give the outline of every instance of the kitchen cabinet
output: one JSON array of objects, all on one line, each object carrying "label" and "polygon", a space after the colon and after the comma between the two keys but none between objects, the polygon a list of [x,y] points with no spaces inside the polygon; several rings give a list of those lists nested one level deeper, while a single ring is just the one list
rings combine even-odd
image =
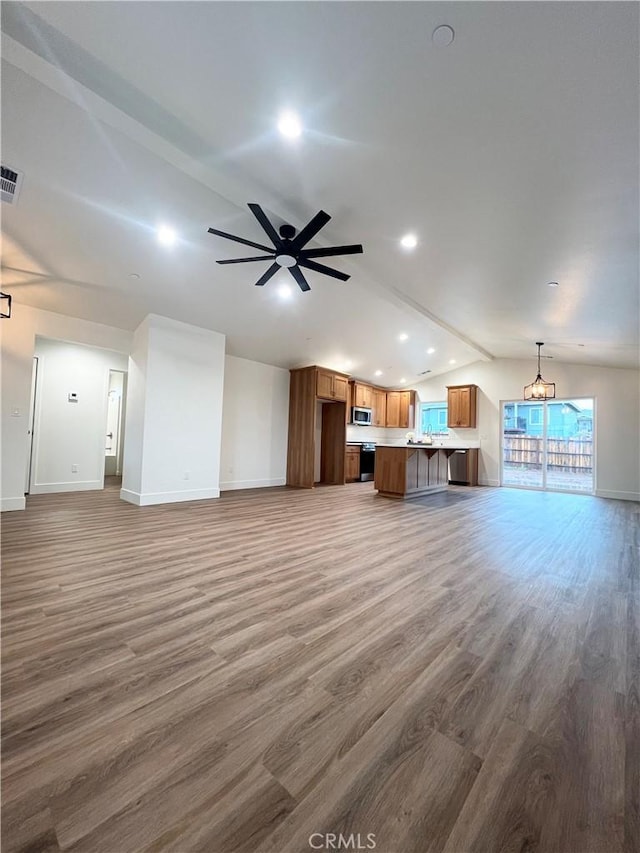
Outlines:
[{"label": "kitchen cabinet", "polygon": [[448,407],[448,428],[476,428],[477,422],[477,385],[460,385],[458,386],[447,386],[448,395],[447,399]]},{"label": "kitchen cabinet", "polygon": [[360,445],[347,445],[345,459],[345,482],[355,482],[360,480]]},{"label": "kitchen cabinet", "polygon": [[325,399],[342,401],[346,402],[348,398],[348,377],[335,372],[320,368],[316,368],[316,394],[318,398]]},{"label": "kitchen cabinet", "polygon": [[371,386],[358,382],[352,382],[352,388],[351,405],[353,406],[367,408],[373,408],[373,398],[374,390]]},{"label": "kitchen cabinet", "polygon": [[390,427],[412,429],[414,424],[415,404],[415,391],[391,391],[386,393],[386,417],[385,426]]},{"label": "kitchen cabinet", "polygon": [[316,366],[290,370],[289,423],[287,458],[287,485],[300,488],[313,488],[315,482],[342,485],[345,481],[345,454],[348,386],[348,376]]},{"label": "kitchen cabinet", "polygon": [[372,391],[372,426],[385,427],[386,425],[387,399],[387,392],[383,390],[374,388]]}]

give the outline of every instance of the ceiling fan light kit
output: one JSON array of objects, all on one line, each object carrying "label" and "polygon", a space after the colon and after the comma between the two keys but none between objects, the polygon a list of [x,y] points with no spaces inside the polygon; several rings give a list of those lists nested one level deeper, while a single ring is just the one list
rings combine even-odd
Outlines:
[{"label": "ceiling fan light kit", "polygon": [[542,342],[535,342],[538,349],[538,371],[534,382],[524,387],[524,401],[542,401],[555,398],[555,383],[546,382],[541,376],[540,359],[540,348],[545,344]]},{"label": "ceiling fan light kit", "polygon": [[331,218],[325,211],[319,211],[299,233],[291,224],[282,224],[277,231],[260,206],[250,202],[248,206],[273,244],[273,248],[212,228],[207,229],[209,233],[258,249],[269,254],[251,257],[216,261],[220,264],[229,264],[271,260],[272,264],[258,280],[255,286],[264,286],[279,269],[287,268],[303,293],[311,289],[300,267],[345,281],[351,276],[312,260],[316,258],[362,253],[363,249],[362,245],[350,245],[334,247],[311,249],[304,248]]}]

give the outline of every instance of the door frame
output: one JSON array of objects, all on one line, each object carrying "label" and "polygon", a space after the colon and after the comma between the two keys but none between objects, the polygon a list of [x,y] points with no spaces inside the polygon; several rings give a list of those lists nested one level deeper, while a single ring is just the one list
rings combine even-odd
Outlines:
[{"label": "door frame", "polygon": [[567,402],[583,400],[589,400],[593,403],[592,442],[592,487],[591,491],[551,488],[547,487],[547,441],[548,419],[548,400],[541,401],[543,405],[542,460],[542,486],[535,486],[517,485],[504,482],[504,409],[506,405],[535,401],[516,400],[512,399],[500,400],[500,419],[499,423],[500,435],[499,445],[500,449],[500,487],[512,488],[542,492],[549,492],[579,495],[594,496],[597,492],[596,480],[597,464],[596,420],[597,400],[595,396],[581,396],[554,398],[553,402]]}]

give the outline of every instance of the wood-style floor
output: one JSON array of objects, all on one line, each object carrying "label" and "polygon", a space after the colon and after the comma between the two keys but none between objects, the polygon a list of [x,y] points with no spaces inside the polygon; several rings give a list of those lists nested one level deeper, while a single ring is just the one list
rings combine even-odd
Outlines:
[{"label": "wood-style floor", "polygon": [[24,851],[271,853],[374,847],[377,853],[533,853],[636,853],[640,848],[640,505],[588,497],[494,489],[463,489],[406,503],[376,497],[371,483],[304,491],[270,490],[227,494],[219,500],[139,509],[120,501],[116,490],[28,498],[27,511],[3,515],[3,852]]}]

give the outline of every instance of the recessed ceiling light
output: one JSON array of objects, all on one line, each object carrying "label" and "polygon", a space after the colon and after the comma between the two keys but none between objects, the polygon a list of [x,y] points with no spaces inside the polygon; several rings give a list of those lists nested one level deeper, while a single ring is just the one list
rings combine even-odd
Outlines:
[{"label": "recessed ceiling light", "polygon": [[432,37],[432,42],[439,47],[449,46],[453,42],[455,35],[454,29],[448,25],[440,25],[433,30]]},{"label": "recessed ceiling light", "polygon": [[291,287],[287,284],[283,282],[278,288],[277,292],[280,298],[284,300],[290,299],[292,295],[293,291]]},{"label": "recessed ceiling light", "polygon": [[456,363],[456,359],[450,359],[448,363],[452,365]]},{"label": "recessed ceiling light", "polygon": [[549,287],[559,287],[559,283],[556,281],[551,281],[547,283]]},{"label": "recessed ceiling light", "polygon": [[403,236],[400,241],[403,248],[408,249],[414,249],[417,245],[417,237],[413,234],[410,233]]},{"label": "recessed ceiling light", "polygon": [[289,139],[295,139],[301,136],[302,130],[302,125],[297,115],[292,112],[285,112],[280,116],[277,127],[281,135]]},{"label": "recessed ceiling light", "polygon": [[400,384],[405,384],[407,380],[404,377],[399,380]]},{"label": "recessed ceiling light", "polygon": [[426,350],[427,354],[431,354],[435,353],[435,348],[431,347]]},{"label": "recessed ceiling light", "polygon": [[376,376],[381,376],[383,373],[383,371],[381,370],[376,370],[374,374]]},{"label": "recessed ceiling light", "polygon": [[406,341],[408,338],[409,337],[407,333],[401,333],[400,335],[399,333],[398,339],[401,341]]},{"label": "recessed ceiling light", "polygon": [[157,239],[160,244],[168,247],[174,245],[177,239],[177,234],[173,229],[167,226],[159,226],[157,229]]}]

